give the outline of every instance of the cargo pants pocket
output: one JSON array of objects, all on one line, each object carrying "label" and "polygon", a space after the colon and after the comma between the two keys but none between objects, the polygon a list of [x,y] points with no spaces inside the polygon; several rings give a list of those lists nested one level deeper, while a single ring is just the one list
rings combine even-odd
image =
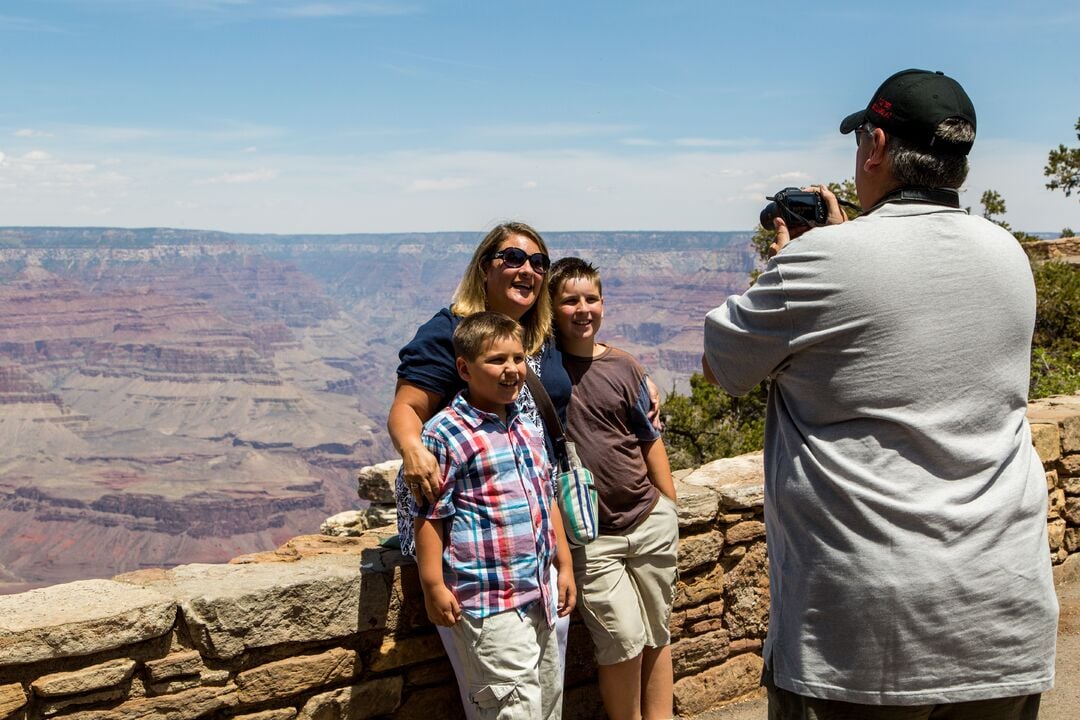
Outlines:
[{"label": "cargo pants pocket", "polygon": [[[518,718],[519,714],[515,712],[514,706],[519,704],[518,700],[517,683],[499,683],[479,687],[470,691],[470,698],[477,707],[481,718],[485,720],[489,718],[503,720],[509,720]],[[519,716],[523,718],[528,718],[527,713]]]}]

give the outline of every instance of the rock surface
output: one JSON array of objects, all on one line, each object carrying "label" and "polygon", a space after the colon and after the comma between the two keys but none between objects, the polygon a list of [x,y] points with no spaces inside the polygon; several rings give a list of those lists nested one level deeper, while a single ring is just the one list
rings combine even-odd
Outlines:
[{"label": "rock surface", "polygon": [[107,580],[88,580],[31,591],[17,595],[0,597],[0,666],[33,662],[55,658],[90,655],[161,636],[170,630],[176,617],[176,603],[170,598],[156,591]]},{"label": "rock surface", "polygon": [[[0,228],[0,441],[5,464],[0,481],[0,593],[154,566],[226,561],[238,555],[270,550],[294,535],[314,532],[325,518],[357,507],[355,476],[360,467],[395,455],[384,428],[400,348],[433,312],[447,303],[482,232],[320,237],[230,234],[166,229],[52,228]],[[743,287],[754,258],[745,233],[556,233],[547,238],[555,255],[584,253],[605,268],[609,339],[639,357],[663,389],[684,384],[698,367],[704,307]],[[385,477],[360,491],[364,499],[392,507],[392,492]],[[386,525],[386,511],[370,511],[366,526]],[[356,530],[342,525],[333,530],[348,535]]]}]

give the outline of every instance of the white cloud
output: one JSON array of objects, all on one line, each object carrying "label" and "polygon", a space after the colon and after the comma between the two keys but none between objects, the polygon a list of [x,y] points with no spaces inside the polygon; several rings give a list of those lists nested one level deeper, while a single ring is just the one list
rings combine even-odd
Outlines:
[{"label": "white cloud", "polygon": [[393,73],[408,77],[414,77],[420,74],[416,68],[390,63],[381,63],[380,66]]},{"label": "white cloud", "polygon": [[412,15],[418,10],[413,6],[388,3],[353,2],[304,2],[296,4],[286,3],[273,14],[284,17],[301,18],[329,18],[359,16],[379,17],[405,15]]},{"label": "white cloud", "polygon": [[34,150],[24,154],[21,158],[24,162],[34,163],[46,161],[50,160],[51,158],[50,154],[44,151]]},{"label": "white cloud", "polygon": [[174,144],[186,142],[203,144],[208,143],[227,143],[242,144],[246,147],[253,147],[255,141],[278,138],[284,135],[285,131],[280,127],[243,122],[222,122],[218,126],[204,129],[181,128],[83,125],[73,125],[65,127],[65,135],[73,140],[100,145],[114,145],[127,146],[133,143],[155,141]]},{"label": "white cloud", "polygon": [[[263,168],[236,169],[234,148],[218,156],[174,149],[156,156],[110,148],[101,154],[55,150],[51,159],[33,163],[9,154],[0,165],[0,215],[8,225],[86,225],[89,208],[109,209],[108,222],[123,227],[154,226],[193,227],[238,232],[317,233],[472,230],[506,219],[521,219],[545,231],[591,229],[736,230],[753,228],[767,195],[790,185],[845,180],[853,175],[854,155],[849,142],[834,142],[830,133],[799,146],[716,150],[667,147],[646,153],[609,151],[389,152],[358,155],[282,155],[260,151]],[[1080,227],[1080,203],[1042,188],[1046,148],[983,140],[972,155],[973,170],[961,203],[976,206],[983,189],[996,189],[1008,200],[1006,220],[1018,229],[1053,232],[1064,226]]]},{"label": "white cloud", "polygon": [[417,179],[408,184],[408,191],[413,192],[448,191],[454,191],[463,189],[469,187],[472,183],[468,180],[464,178],[443,178],[439,179]]},{"label": "white cloud", "polygon": [[62,28],[42,22],[36,19],[7,15],[0,15],[0,29],[4,29],[16,31],[38,33],[43,32],[68,34]]},{"label": "white cloud", "polygon": [[809,174],[805,171],[789,171],[775,174],[769,179],[778,182],[787,182],[810,181],[811,179]]},{"label": "white cloud", "polygon": [[91,142],[104,143],[124,143],[162,138],[166,133],[158,129],[131,127],[101,126],[72,126],[72,133],[76,136]]},{"label": "white cloud", "polygon": [[748,139],[725,139],[703,138],[679,138],[674,140],[674,144],[681,147],[702,148],[728,148],[743,149],[757,145],[759,141]]},{"label": "white cloud", "polygon": [[646,87],[656,92],[676,99],[682,100],[685,98],[681,95],[677,94],[659,86],[647,82]]},{"label": "white cloud", "polygon": [[28,128],[23,128],[15,131],[14,136],[22,138],[45,137],[53,137],[50,133]]},{"label": "white cloud", "polygon": [[96,169],[96,165],[89,163],[62,163],[57,166],[58,170],[69,175],[84,175],[92,172]]},{"label": "white cloud", "polygon": [[252,123],[232,122],[215,129],[195,131],[174,131],[174,135],[196,139],[203,138],[214,141],[227,142],[253,141],[280,137],[286,133],[281,127],[263,125]]},{"label": "white cloud", "polygon": [[642,146],[653,147],[661,145],[658,141],[646,138],[627,137],[621,140],[621,143],[628,146]]},{"label": "white cloud", "polygon": [[196,181],[196,184],[245,184],[267,182],[276,179],[280,174],[278,170],[274,169],[265,168],[242,172],[233,172],[225,173],[212,177]]},{"label": "white cloud", "polygon": [[633,127],[624,125],[577,123],[553,123],[538,124],[520,124],[485,126],[477,128],[478,132],[486,136],[547,138],[558,137],[580,137],[616,135],[632,131]]},{"label": "white cloud", "polygon": [[89,215],[95,217],[103,217],[112,214],[112,208],[108,207],[93,206],[87,205],[80,205],[75,209],[78,214]]},{"label": "white cloud", "polygon": [[[256,18],[310,19],[368,16],[375,17],[410,15],[419,11],[415,5],[391,2],[360,2],[353,0],[340,0],[336,2],[313,2],[309,0],[158,0],[162,4],[184,13],[206,15],[216,20],[231,21],[241,21]],[[118,5],[126,5],[135,10],[149,10],[152,5],[144,0],[97,0]]]}]

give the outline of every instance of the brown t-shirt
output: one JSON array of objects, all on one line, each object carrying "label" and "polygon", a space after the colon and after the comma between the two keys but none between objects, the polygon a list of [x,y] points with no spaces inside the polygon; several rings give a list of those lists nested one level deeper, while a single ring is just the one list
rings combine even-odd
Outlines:
[{"label": "brown t-shirt", "polygon": [[567,436],[576,446],[580,460],[595,476],[599,503],[599,523],[601,534],[613,534],[633,527],[647,516],[659,497],[659,492],[649,480],[641,443],[658,440],[659,434],[646,416],[651,404],[642,368],[630,355],[616,348],[608,347],[596,358],[584,358],[563,352],[563,364],[570,377],[573,389],[567,412]]}]

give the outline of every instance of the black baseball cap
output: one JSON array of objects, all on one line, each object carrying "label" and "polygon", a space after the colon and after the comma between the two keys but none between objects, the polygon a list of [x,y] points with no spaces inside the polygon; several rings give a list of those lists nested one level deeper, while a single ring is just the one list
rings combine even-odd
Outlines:
[{"label": "black baseball cap", "polygon": [[935,137],[935,130],[942,121],[951,118],[959,118],[970,122],[974,130],[976,117],[972,102],[958,82],[939,71],[909,69],[897,73],[885,80],[872,97],[867,107],[846,117],[839,126],[842,134],[850,133],[867,122],[892,134],[938,153],[968,155],[972,142],[949,142]]}]

